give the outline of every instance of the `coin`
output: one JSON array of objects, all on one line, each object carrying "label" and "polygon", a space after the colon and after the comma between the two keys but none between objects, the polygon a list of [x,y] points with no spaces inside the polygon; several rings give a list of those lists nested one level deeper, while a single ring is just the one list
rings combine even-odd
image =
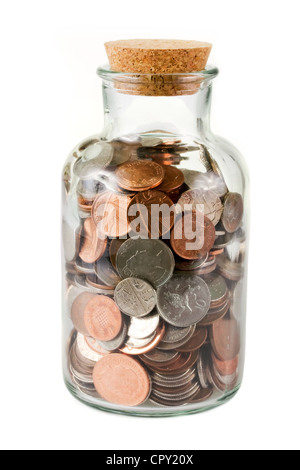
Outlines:
[{"label": "coin", "polygon": [[92,216],[99,232],[104,234],[107,236],[112,238],[125,236],[129,230],[129,224],[127,218],[128,207],[131,201],[130,197],[124,195],[120,195],[109,192],[104,192],[95,199],[92,209]]},{"label": "coin", "polygon": [[137,317],[145,317],[155,308],[157,300],[157,296],[155,291],[149,283],[143,280],[135,278],[128,278],[119,283],[115,290],[115,300],[122,312],[130,316]]},{"label": "coin", "polygon": [[144,347],[150,344],[156,335],[156,331],[149,336],[149,337],[141,339],[137,339],[132,337],[128,337],[125,343],[125,346],[129,347],[131,349],[139,349]]},{"label": "coin", "polygon": [[102,356],[110,354],[110,352],[104,349],[101,345],[99,341],[91,337],[87,337],[86,335],[85,340],[86,342],[89,347],[95,352],[101,355]]},{"label": "coin", "polygon": [[99,342],[101,347],[106,351],[115,351],[119,349],[119,348],[123,346],[126,340],[128,332],[128,326],[126,321],[123,322],[123,327],[121,331],[118,336],[114,339],[110,341],[103,342]]},{"label": "coin", "polygon": [[84,312],[84,322],[89,335],[98,340],[103,341],[109,341],[115,339],[120,332],[123,324],[121,312],[114,301],[108,297],[101,295],[97,295],[90,300],[85,307]]},{"label": "coin", "polygon": [[173,166],[166,166],[168,167],[164,168],[165,173],[163,181],[159,187],[158,188],[159,191],[165,192],[167,193],[175,190],[182,186],[184,183],[184,175],[181,170]]},{"label": "coin", "polygon": [[95,263],[95,272],[96,276],[100,279],[100,281],[109,286],[115,287],[121,280],[121,279],[116,272],[113,267],[109,260],[109,259],[103,257]]},{"label": "coin", "polygon": [[100,142],[95,144],[88,147],[84,152],[83,157],[78,159],[75,163],[73,168],[74,174],[82,180],[86,180],[97,179],[102,170],[107,167],[110,163],[113,157],[113,148],[107,143]]},{"label": "coin", "polygon": [[79,249],[80,241],[80,231],[81,233],[80,227],[76,226],[71,226],[64,218],[62,225],[63,240],[63,244],[65,260],[69,262],[73,261],[75,259]]},{"label": "coin", "polygon": [[102,192],[106,190],[106,189],[105,185],[97,180],[80,180],[77,185],[76,189],[77,195],[86,201],[93,202],[97,195]]},{"label": "coin", "polygon": [[151,315],[141,318],[137,318],[133,317],[130,319],[130,323],[128,331],[128,336],[132,337],[136,339],[142,339],[147,338],[153,334],[156,330],[159,324],[160,318],[158,313],[154,313],[156,314]]},{"label": "coin", "polygon": [[233,281],[238,281],[243,278],[244,273],[244,269],[241,263],[237,262],[233,262],[228,259],[225,254],[223,255],[218,256],[217,261],[218,270],[225,278],[230,280]]},{"label": "coin", "polygon": [[189,332],[188,335],[184,338],[180,340],[175,343],[168,343],[164,341],[162,342],[158,345],[158,349],[165,350],[167,350],[166,351],[175,349],[176,350],[187,343],[193,336],[195,332],[196,327],[197,326],[193,325],[189,328]]},{"label": "coin", "polygon": [[153,350],[145,354],[140,357],[146,364],[148,363],[151,365],[158,363],[161,364],[161,363],[166,364],[170,363],[175,362],[179,355],[179,353],[175,351],[163,351],[156,349]]},{"label": "coin", "polygon": [[107,245],[107,238],[99,238],[96,226],[91,218],[89,218],[84,221],[83,243],[79,253],[79,257],[86,263],[93,263],[103,256],[105,252]]},{"label": "coin", "polygon": [[167,283],[158,289],[158,309],[164,320],[174,326],[181,327],[185,327],[190,326],[199,322],[205,317],[210,307],[211,298],[209,290],[205,282],[199,276],[175,276]]},{"label": "coin", "polygon": [[88,147],[97,143],[100,141],[100,137],[96,136],[93,136],[86,139],[79,144],[78,147],[78,151],[81,152],[82,152],[88,148]]},{"label": "coin", "polygon": [[201,390],[188,402],[191,403],[199,403],[205,401],[206,401],[211,397],[213,393],[213,389],[212,388],[208,389]]},{"label": "coin", "polygon": [[224,361],[220,361],[212,351],[212,360],[214,365],[216,369],[220,374],[224,376],[231,375],[235,374],[237,372],[239,363],[239,356],[237,356],[231,360]]},{"label": "coin", "polygon": [[75,262],[75,267],[78,272],[84,274],[93,274],[94,272],[94,264],[90,263],[91,264],[86,263],[79,258],[77,258]]},{"label": "coin", "polygon": [[164,335],[165,330],[165,326],[163,322],[161,322],[158,327],[155,335],[153,339],[150,343],[143,347],[138,348],[132,347],[127,345],[121,348],[120,347],[120,351],[126,354],[131,355],[141,355],[149,352],[156,348],[157,346],[161,341]]},{"label": "coin", "polygon": [[210,291],[212,304],[211,303],[211,307],[217,303],[225,298],[228,292],[228,290],[227,285],[225,280],[222,276],[215,274],[211,274],[206,276],[205,275],[204,279]]},{"label": "coin", "polygon": [[117,270],[116,260],[117,254],[119,249],[125,241],[126,240],[120,239],[112,239],[110,244],[109,251],[110,260],[115,270]]},{"label": "coin", "polygon": [[237,193],[233,193],[229,192],[225,198],[224,203],[224,210],[222,216],[222,222],[224,227],[228,233],[233,233],[237,231],[241,227],[243,218],[244,210],[243,197]]},{"label": "coin", "polygon": [[165,335],[162,341],[163,342],[168,343],[172,343],[174,344],[179,342],[185,339],[190,333],[192,329],[192,326],[184,327],[186,328],[173,326],[170,324],[166,324],[166,328]]},{"label": "coin", "polygon": [[195,260],[186,260],[177,256],[175,259],[176,265],[176,269],[182,271],[193,271],[200,268],[201,267],[205,264],[208,258],[208,253],[205,253],[203,256]]},{"label": "coin", "polygon": [[178,210],[185,210],[185,206],[191,205],[193,210],[197,211],[202,204],[203,210],[204,215],[210,219],[213,223],[216,226],[220,220],[223,210],[223,206],[221,201],[217,194],[211,190],[205,191],[201,189],[191,190],[184,192],[178,202]]},{"label": "coin", "polygon": [[140,191],[144,191],[148,189],[154,188],[158,186],[162,183],[164,176],[164,170],[162,166],[154,162],[148,161],[135,161],[133,162],[129,162],[119,166],[116,170],[116,176],[118,184],[123,188],[127,190]]},{"label": "coin", "polygon": [[[162,237],[169,233],[174,224],[174,220],[175,208],[171,199],[167,195],[160,191],[156,190],[149,190],[138,193],[131,201],[128,211],[128,219],[132,230],[138,235],[144,234],[145,236],[153,239]],[[166,211],[167,205],[171,209]],[[136,214],[140,214],[138,218]]]},{"label": "coin", "polygon": [[171,245],[176,254],[182,258],[189,260],[195,260],[204,257],[210,250],[213,246],[215,241],[215,228],[211,221],[206,216],[202,221],[202,217],[198,217],[196,212],[192,212],[179,219],[176,223],[174,229],[171,233]]},{"label": "coin", "polygon": [[222,361],[228,361],[233,359],[239,354],[240,350],[240,329],[236,320],[223,318],[212,325],[210,335],[212,347],[215,354],[218,359]]},{"label": "coin", "polygon": [[242,311],[243,307],[243,302],[244,286],[242,281],[238,281],[234,287],[234,289],[232,295],[231,315],[238,321],[240,321]]},{"label": "coin", "polygon": [[197,368],[200,384],[203,389],[206,389],[210,387],[210,382],[207,375],[208,359],[209,356],[211,352],[210,347],[209,349],[206,345],[200,350],[199,357],[197,364]]},{"label": "coin", "polygon": [[143,403],[148,397],[150,392],[151,386],[150,378],[145,369],[134,358],[121,354],[110,354],[99,361],[96,365],[93,372],[94,385],[97,391],[103,399],[114,404],[125,406],[137,406]]},{"label": "coin", "polygon": [[225,182],[222,176],[215,174],[212,170],[206,173],[202,173],[192,170],[183,170],[186,185],[192,190],[196,190],[198,189],[206,191],[213,191],[218,197],[223,198],[227,194],[228,190]]},{"label": "coin", "polygon": [[202,327],[198,326],[195,331],[193,335],[189,341],[180,347],[175,349],[179,352],[191,352],[199,350],[203,345],[206,341],[207,337],[207,329]]},{"label": "coin", "polygon": [[110,142],[110,144],[113,148],[113,158],[111,162],[111,165],[116,166],[120,165],[126,162],[135,158],[137,158],[137,149],[140,145],[139,143],[135,143],[127,144],[126,142],[118,140],[115,140]]},{"label": "coin", "polygon": [[104,356],[94,351],[90,348],[85,340],[85,336],[80,333],[78,333],[77,338],[77,346],[80,353],[83,357],[90,360],[94,362],[97,362]]},{"label": "coin", "polygon": [[113,286],[109,286],[105,284],[102,283],[96,275],[97,274],[92,274],[94,275],[86,275],[86,281],[87,285],[92,287],[97,290],[97,293],[102,293],[106,295],[114,295],[114,288]]},{"label": "coin", "polygon": [[159,240],[129,239],[120,247],[117,256],[117,268],[119,273],[122,278],[136,277],[148,281],[156,288],[164,284],[172,277],[175,265],[174,257],[172,252],[165,243]]},{"label": "coin", "polygon": [[76,330],[84,335],[88,335],[88,331],[84,321],[84,311],[86,306],[90,300],[94,298],[94,294],[88,293],[89,292],[84,292],[77,296],[73,302],[71,309],[71,318],[74,326]]}]

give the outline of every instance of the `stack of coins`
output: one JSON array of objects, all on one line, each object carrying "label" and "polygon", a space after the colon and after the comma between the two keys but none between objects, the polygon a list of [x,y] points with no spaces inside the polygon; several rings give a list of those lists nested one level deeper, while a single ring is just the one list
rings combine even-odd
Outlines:
[{"label": "stack of coins", "polygon": [[[134,407],[144,405],[163,407],[193,405],[210,399],[213,394],[223,394],[232,391],[239,383],[240,337],[240,312],[242,303],[244,266],[243,198],[240,194],[229,191],[218,166],[205,146],[196,142],[187,142],[180,138],[153,134],[142,136],[131,135],[109,142],[103,142],[97,135],[82,143],[75,149],[63,175],[65,195],[63,234],[67,290],[66,309],[74,328],[70,336],[68,351],[69,372],[73,384],[81,393],[116,405]],[[191,156],[196,154],[200,171],[187,168]],[[170,209],[168,216],[162,211],[156,212],[158,206]],[[202,244],[193,243],[201,232]]]}]

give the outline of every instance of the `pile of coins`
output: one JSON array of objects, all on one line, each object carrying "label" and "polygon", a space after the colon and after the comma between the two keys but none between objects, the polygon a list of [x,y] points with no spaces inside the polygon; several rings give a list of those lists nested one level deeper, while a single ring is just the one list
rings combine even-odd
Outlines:
[{"label": "pile of coins", "polygon": [[[239,382],[240,336],[240,314],[244,272],[245,238],[243,230],[243,200],[242,195],[229,191],[218,167],[206,147],[197,143],[187,144],[180,139],[150,136],[127,136],[111,142],[103,142],[95,137],[81,144],[74,152],[64,172],[65,199],[63,229],[67,289],[66,309],[74,328],[70,336],[68,348],[68,363],[73,385],[82,393],[116,405],[132,407],[143,405],[166,407],[196,404],[207,400],[215,393],[223,394],[234,389]],[[189,153],[196,154],[204,171],[185,169],[185,162],[189,160]],[[188,248],[193,239],[188,236],[189,226],[195,234],[203,232],[203,244]],[[151,217],[156,206],[171,208],[169,218],[158,212],[157,217]],[[199,207],[203,207],[201,222],[197,218]],[[138,208],[138,216],[134,213],[133,208]]]}]

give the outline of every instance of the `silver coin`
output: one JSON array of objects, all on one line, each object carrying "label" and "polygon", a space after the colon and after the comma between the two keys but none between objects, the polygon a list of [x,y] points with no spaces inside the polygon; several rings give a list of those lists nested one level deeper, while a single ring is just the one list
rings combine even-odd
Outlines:
[{"label": "silver coin", "polygon": [[132,317],[130,321],[128,332],[128,336],[138,339],[142,339],[147,338],[157,331],[160,319],[159,313],[155,313],[155,314],[147,316],[142,318],[138,318]]},{"label": "silver coin", "polygon": [[106,190],[106,186],[101,182],[97,180],[80,180],[77,185],[76,191],[78,196],[79,196],[88,201],[93,201],[99,193],[103,192]]},{"label": "silver coin", "polygon": [[83,357],[92,361],[96,363],[97,362],[104,356],[102,355],[97,353],[90,348],[85,340],[85,337],[80,333],[78,333],[77,338],[77,346],[80,353]]},{"label": "silver coin", "polygon": [[242,280],[241,280],[236,283],[232,295],[232,301],[230,313],[238,322],[240,321],[244,303],[243,301],[244,289],[244,285]]},{"label": "silver coin", "polygon": [[152,374],[153,380],[159,380],[167,382],[174,382],[182,380],[182,381],[187,380],[188,376],[189,378],[193,372],[193,370],[191,369],[189,369],[183,373],[179,374],[169,375],[163,375],[163,373],[156,373],[156,372]]},{"label": "silver coin", "polygon": [[167,350],[177,349],[183,346],[192,338],[194,334],[196,329],[196,325],[192,325],[189,330],[189,332],[187,336],[179,341],[177,341],[176,343],[172,343],[162,342],[156,347],[159,349],[169,351]]},{"label": "silver coin", "polygon": [[210,383],[207,378],[207,349],[205,346],[204,348],[200,350],[198,363],[197,364],[197,368],[200,384],[203,389],[207,389],[210,387]]},{"label": "silver coin", "polygon": [[76,257],[78,253],[80,244],[80,226],[73,226],[69,224],[66,220],[63,220],[62,224],[63,244],[65,260],[69,262],[73,261]]},{"label": "silver coin", "polygon": [[158,364],[169,362],[173,360],[179,356],[179,353],[175,351],[163,351],[156,349],[153,350],[142,355],[142,359],[144,357],[149,360]]},{"label": "silver coin", "polygon": [[175,261],[173,253],[167,245],[160,240],[138,239],[129,239],[123,243],[118,252],[116,261],[118,271],[121,277],[125,279],[130,277],[134,277],[148,281],[152,285],[156,288],[164,284],[172,277],[175,266]]},{"label": "silver coin", "polygon": [[200,389],[198,382],[197,384],[193,384],[193,385],[189,391],[184,393],[172,394],[162,393],[155,390],[153,390],[153,395],[161,399],[164,399],[168,401],[176,401],[187,400],[196,394]]},{"label": "silver coin", "polygon": [[113,150],[112,146],[106,143],[100,142],[91,146],[86,149],[82,158],[78,159],[75,163],[73,168],[74,174],[82,180],[97,180],[103,182],[99,178],[102,172],[110,163],[113,157]]},{"label": "silver coin", "polygon": [[222,255],[221,255],[217,257],[217,264],[219,272],[227,279],[234,281],[238,281],[242,279],[244,274],[244,268],[242,264],[240,263],[236,263],[229,260],[226,256]]},{"label": "silver coin", "polygon": [[110,341],[106,341],[106,342],[99,341],[100,346],[105,350],[111,352],[116,350],[123,346],[125,342],[128,335],[128,326],[126,321],[123,322],[123,327],[119,335],[114,339]]},{"label": "silver coin", "polygon": [[90,137],[89,137],[81,142],[79,144],[76,149],[77,152],[81,153],[83,152],[90,146],[100,142],[100,136],[98,135],[94,135]]},{"label": "silver coin", "polygon": [[214,225],[218,224],[221,218],[223,210],[223,205],[220,198],[216,193],[211,190],[206,191],[201,189],[194,190],[190,190],[183,193],[179,200],[177,204],[177,212],[179,213],[183,210],[185,210],[186,206],[190,206],[192,210],[196,210],[200,211],[200,207],[203,206],[201,212],[212,221]]},{"label": "silver coin", "polygon": [[197,374],[195,370],[192,370],[185,378],[177,381],[166,381],[153,378],[155,377],[152,378],[154,386],[155,385],[157,385],[161,387],[165,387],[171,389],[175,389],[186,385],[192,381],[196,378],[197,378]]},{"label": "silver coin", "polygon": [[141,145],[144,147],[155,147],[160,145],[164,143],[164,140],[160,138],[152,136],[142,136],[141,139]]},{"label": "silver coin", "polygon": [[146,338],[142,339],[137,339],[132,337],[128,337],[125,344],[129,347],[132,348],[141,348],[150,344],[153,339],[154,339],[156,335],[156,330],[153,334]]},{"label": "silver coin", "polygon": [[122,280],[116,272],[108,258],[103,257],[96,262],[94,268],[95,273],[99,280],[105,284],[105,285],[114,287],[118,285],[121,280]]},{"label": "silver coin", "polygon": [[151,313],[155,307],[157,302],[157,296],[155,291],[149,283],[143,280],[135,278],[128,278],[119,283],[115,290],[115,301],[122,312],[130,316],[137,317],[144,317]]},{"label": "silver coin", "polygon": [[211,190],[221,198],[222,198],[228,193],[228,189],[224,180],[222,176],[217,174],[212,171],[205,173],[196,172],[196,171],[187,170],[184,171],[185,177],[185,181],[187,185],[190,189],[194,190],[198,189],[202,190],[207,191]]},{"label": "silver coin", "polygon": [[125,143],[129,145],[135,145],[140,144],[141,140],[141,137],[137,134],[129,134],[119,137],[117,141],[119,141]]},{"label": "silver coin", "polygon": [[169,343],[176,343],[186,338],[189,334],[191,330],[192,326],[191,326],[184,328],[180,328],[173,326],[169,324],[166,324],[166,327],[164,336],[162,340],[162,342]]},{"label": "silver coin", "polygon": [[75,262],[75,265],[76,269],[79,273],[86,274],[94,274],[94,266],[93,264],[89,264],[82,261],[81,258],[78,257]]},{"label": "silver coin", "polygon": [[211,302],[211,296],[208,288],[205,282],[198,276],[174,276],[168,283],[158,289],[157,297],[158,295],[158,309],[161,315],[166,322],[174,326],[181,327],[187,327],[195,324],[203,320],[209,310]]}]

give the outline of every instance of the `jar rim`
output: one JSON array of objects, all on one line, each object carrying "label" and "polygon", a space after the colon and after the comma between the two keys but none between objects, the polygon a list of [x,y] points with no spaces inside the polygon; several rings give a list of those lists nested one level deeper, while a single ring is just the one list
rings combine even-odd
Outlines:
[{"label": "jar rim", "polygon": [[208,64],[204,70],[200,71],[193,72],[187,73],[167,73],[159,74],[147,73],[125,72],[115,71],[111,70],[109,64],[105,64],[97,68],[97,73],[101,78],[109,81],[118,80],[126,81],[127,78],[130,81],[138,78],[142,79],[150,76],[165,77],[169,79],[176,78],[176,77],[183,81],[186,78],[190,80],[192,79],[211,80],[215,78],[219,74],[219,69],[213,65]]}]

